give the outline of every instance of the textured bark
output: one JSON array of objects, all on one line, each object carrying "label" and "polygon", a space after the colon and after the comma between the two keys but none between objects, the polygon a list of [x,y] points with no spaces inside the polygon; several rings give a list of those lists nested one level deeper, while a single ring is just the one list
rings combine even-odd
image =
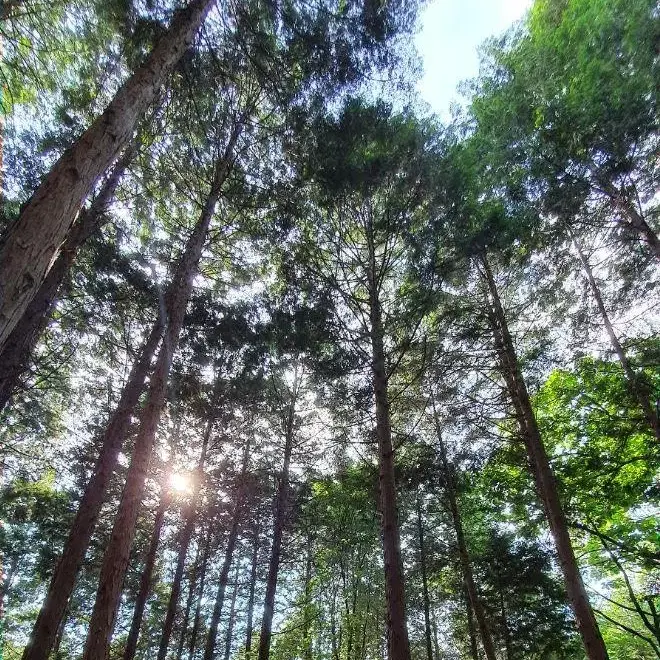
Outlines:
[{"label": "textured bark", "polygon": [[245,652],[245,660],[251,660],[252,655],[253,620],[255,595],[257,576],[258,555],[259,545],[259,535],[256,528],[254,533],[252,558],[250,576],[250,582],[247,609],[246,633]]},{"label": "textured bark", "polygon": [[421,500],[418,494],[416,501],[418,537],[420,562],[422,577],[423,603],[424,609],[426,650],[427,660],[433,660],[433,652],[430,613],[430,603],[426,562],[424,531]]},{"label": "textured bark", "polygon": [[81,500],[67,540],[51,580],[47,594],[34,626],[31,639],[22,656],[23,660],[47,660],[58,628],[86,552],[102,506],[110,480],[117,464],[118,456],[129,427],[132,413],[143,391],[145,380],[162,333],[162,321],[158,321],[154,326],[138,358],[133,365],[117,406],[108,424],[101,442],[101,450],[92,475]]},{"label": "textured bark", "polygon": [[560,502],[556,483],[536,420],[527,388],[519,364],[505,314],[488,260],[485,254],[481,258],[482,267],[490,298],[489,316],[501,372],[515,410],[522,437],[525,443],[535,483],[554,541],[569,600],[574,613],[579,631],[589,660],[607,660],[608,654],[584,586],[572,545],[564,512]]},{"label": "textured bark", "polygon": [[192,660],[196,647],[197,637],[201,620],[201,611],[205,585],[206,580],[206,576],[211,547],[211,531],[209,530],[205,547],[202,563],[199,586],[197,593],[197,599],[193,624],[190,636],[189,645],[188,660]]},{"label": "textured bark", "polygon": [[289,406],[285,427],[285,443],[283,463],[278,486],[275,505],[275,517],[273,527],[273,538],[270,555],[264,602],[263,615],[259,641],[258,660],[269,660],[275,599],[281,554],[281,547],[287,507],[289,490],[289,474],[294,435],[295,405],[295,393]]},{"label": "textured bark", "polygon": [[243,513],[245,494],[245,482],[249,461],[249,443],[247,441],[244,449],[241,479],[236,496],[236,501],[226,547],[225,556],[220,574],[216,596],[204,652],[203,660],[213,660],[217,641],[217,634],[223,607],[226,588],[236,543],[238,539],[239,526]]},{"label": "textured bark", "polygon": [[171,499],[163,486],[155,519],[149,546],[140,578],[140,582],[128,636],[122,660],[133,660],[137,647],[138,640],[147,600],[151,589],[152,578],[165,515]]},{"label": "textured bark", "polygon": [[497,660],[495,649],[483,606],[479,597],[477,591],[466,541],[457,498],[457,488],[452,466],[448,460],[439,419],[435,407],[436,402],[432,401],[438,448],[444,474],[445,490],[451,513],[458,548],[459,558],[463,579],[471,609],[475,616],[485,654],[488,660]]},{"label": "textured bark", "polygon": [[228,175],[231,163],[226,157],[216,169],[213,185],[196,226],[188,240],[186,247],[173,276],[167,302],[168,322],[150,384],[145,404],[140,416],[140,423],[128,472],[109,542],[104,555],[96,598],[82,660],[104,660],[107,656],[135,531],[135,525],[147,475],[157,428],[165,401],[169,374],[184,318],[186,308],[210,223],[212,219],[222,184]]},{"label": "textured bark", "polygon": [[0,354],[0,411],[2,411],[12,395],[28,366],[30,358],[55,305],[57,295],[80,247],[103,225],[106,218],[105,213],[128,166],[135,154],[135,147],[131,146],[115,164],[89,208],[81,212],[65,241],[58,256],[7,340]]},{"label": "textured bark", "polygon": [[234,574],[234,585],[232,590],[232,594],[230,602],[230,608],[227,628],[225,642],[224,660],[229,660],[230,657],[236,613],[236,601],[238,592],[239,564],[237,563]]},{"label": "textured bark", "polygon": [[479,660],[479,657],[476,632],[473,617],[473,612],[467,588],[464,580],[465,595],[466,613],[468,633],[470,645],[470,654],[473,660]]},{"label": "textured bark", "polygon": [[616,354],[632,393],[636,398],[645,417],[657,439],[660,440],[660,423],[657,412],[653,407],[648,394],[641,385],[638,377],[631,365],[613,327],[599,288],[588,260],[582,251],[575,237],[571,235],[572,241],[586,276],[611,344]]},{"label": "textured bark", "polygon": [[389,407],[388,388],[381,306],[378,292],[379,288],[376,265],[375,250],[372,231],[367,231],[367,238],[370,262],[368,269],[369,291],[369,305],[372,357],[372,381],[375,401],[376,417],[376,433],[378,441],[379,477],[382,540],[383,544],[387,610],[388,654],[389,660],[410,660],[410,648],[406,622],[405,595],[396,494],[394,456]]},{"label": "textured bark", "polygon": [[23,208],[17,220],[8,230],[0,250],[0,350],[20,319],[45,277],[68,234],[82,204],[98,180],[130,139],[136,124],[175,65],[189,46],[214,0],[192,0],[186,8],[177,13],[170,26],[145,61],[122,86],[104,112],[60,158]]}]

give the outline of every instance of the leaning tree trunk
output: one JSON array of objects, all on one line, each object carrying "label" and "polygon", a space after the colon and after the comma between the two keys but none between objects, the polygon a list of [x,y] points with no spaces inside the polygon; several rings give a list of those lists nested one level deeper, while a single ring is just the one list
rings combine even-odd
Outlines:
[{"label": "leaning tree trunk", "polygon": [[570,236],[585,273],[602,319],[611,344],[616,354],[628,383],[630,390],[637,400],[645,417],[657,439],[660,440],[660,423],[657,412],[652,406],[648,393],[644,392],[637,375],[631,365],[613,327],[603,300],[600,289],[596,281],[590,264],[580,247],[576,239],[571,232]]},{"label": "leaning tree trunk", "polygon": [[43,281],[68,233],[82,204],[98,180],[130,139],[138,120],[152,101],[168,75],[191,43],[214,0],[192,0],[189,5],[175,16],[170,26],[145,61],[122,86],[104,112],[58,160],[22,210],[17,220],[9,229],[0,248],[0,350],[2,348]]},{"label": "leaning tree trunk", "polygon": [[433,651],[431,630],[430,607],[430,603],[426,562],[424,531],[422,515],[421,499],[418,493],[416,500],[417,520],[420,562],[422,577],[423,604],[424,608],[425,630],[426,652],[427,660],[433,660]]},{"label": "leaning tree trunk", "polygon": [[476,632],[473,617],[473,612],[469,596],[467,587],[464,579],[465,596],[466,612],[467,626],[470,645],[470,653],[472,660],[479,660],[479,657]]},{"label": "leaning tree trunk", "polygon": [[249,453],[250,445],[248,440],[244,449],[241,479],[236,495],[236,500],[227,542],[224,561],[221,569],[216,596],[204,652],[203,660],[213,660],[217,639],[218,628],[224,603],[224,598],[235,547],[238,539],[239,525],[242,517],[246,491],[245,484],[249,461]]},{"label": "leaning tree trunk", "polygon": [[255,525],[253,547],[250,576],[249,594],[248,596],[247,611],[245,653],[245,660],[251,660],[252,656],[253,619],[255,594],[257,577],[259,538],[258,530]]},{"label": "leaning tree trunk", "polygon": [[[214,181],[198,222],[190,237],[172,280],[172,286],[168,302],[168,323],[140,419],[140,424],[124,488],[108,545],[104,555],[96,598],[83,654],[83,660],[104,660],[107,656],[135,531],[135,526],[158,424],[165,401],[169,374],[184,318],[186,308],[210,223],[214,213],[222,185],[227,177],[231,166],[230,158],[226,157],[217,165]],[[232,143],[227,153],[233,151]]]},{"label": "leaning tree trunk", "polygon": [[153,573],[165,514],[169,505],[170,497],[163,486],[151,536],[150,543],[140,578],[138,593],[135,604],[130,628],[122,660],[133,660],[137,647],[138,640],[147,600],[150,592]]},{"label": "leaning tree trunk", "polygon": [[445,479],[445,489],[448,501],[457,542],[459,557],[463,578],[471,608],[475,616],[485,654],[488,660],[497,660],[495,648],[481,600],[478,595],[473,573],[457,499],[457,488],[452,465],[449,464],[440,424],[435,406],[435,402],[432,398],[434,420],[439,452]]},{"label": "leaning tree trunk", "polygon": [[388,379],[386,367],[382,313],[378,292],[378,288],[373,237],[368,235],[369,261],[368,277],[369,285],[369,309],[371,329],[372,364],[372,377],[376,414],[376,431],[378,442],[380,503],[386,594],[389,660],[410,660],[410,648],[406,622],[405,593],[396,496],[394,450],[392,440],[388,393]]},{"label": "leaning tree trunk", "polygon": [[68,537],[50,583],[48,591],[33,628],[30,640],[23,653],[22,660],[47,660],[81,565],[90,542],[111,478],[116,466],[120,450],[129,428],[132,413],[143,391],[145,380],[162,333],[162,317],[154,326],[138,358],[133,365],[117,406],[107,426],[101,442],[101,450],[92,475],[81,500]]},{"label": "leaning tree trunk", "polygon": [[185,562],[197,519],[197,503],[202,482],[210,438],[216,417],[216,410],[217,396],[219,389],[216,385],[213,397],[212,407],[203,438],[201,454],[196,471],[191,499],[186,511],[184,526],[179,541],[179,549],[176,566],[169,597],[167,611],[160,642],[157,660],[165,660],[172,632],[177,609],[185,566]]},{"label": "leaning tree trunk", "polygon": [[608,660],[608,654],[593,611],[590,604],[573,549],[564,512],[560,502],[555,478],[541,436],[528,392],[517,357],[505,314],[487,257],[483,253],[481,261],[490,297],[489,316],[501,372],[516,413],[522,436],[525,443],[534,479],[554,541],[569,600],[571,604],[587,655],[590,660]]},{"label": "leaning tree trunk", "polygon": [[275,505],[275,517],[273,527],[273,536],[268,571],[258,652],[258,660],[269,660],[275,599],[281,554],[281,547],[288,499],[290,463],[293,446],[295,411],[295,397],[290,404],[285,427],[285,443],[283,465],[279,481]]},{"label": "leaning tree trunk", "polygon": [[8,338],[0,354],[0,412],[3,410],[16,388],[20,379],[26,370],[31,356],[56,302],[56,296],[74,260],[79,249],[104,223],[105,213],[111,201],[127,167],[134,156],[136,149],[131,145],[117,162],[89,208],[81,213],[63,245],[57,258]]}]

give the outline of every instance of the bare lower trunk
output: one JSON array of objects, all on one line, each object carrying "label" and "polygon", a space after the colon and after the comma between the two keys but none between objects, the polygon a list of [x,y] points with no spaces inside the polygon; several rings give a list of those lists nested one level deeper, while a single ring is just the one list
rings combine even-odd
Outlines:
[{"label": "bare lower trunk", "polygon": [[569,536],[567,522],[559,499],[556,483],[535,417],[525,382],[522,375],[504,311],[490,266],[484,253],[481,260],[490,296],[490,312],[491,326],[503,376],[518,419],[522,436],[525,443],[537,491],[541,500],[554,541],[569,600],[572,607],[588,658],[592,660],[608,660],[608,654],[585,589]]},{"label": "bare lower trunk", "polygon": [[138,640],[147,600],[150,592],[153,573],[163,524],[166,511],[169,505],[169,497],[163,486],[151,536],[150,543],[140,578],[140,582],[131,624],[122,660],[133,660],[137,647]]},{"label": "bare lower trunk", "polygon": [[259,536],[258,531],[255,527],[254,535],[251,567],[249,592],[247,610],[245,653],[245,660],[251,660],[252,656],[253,617],[255,595],[257,576],[258,554],[259,546]]},{"label": "bare lower trunk", "polygon": [[236,610],[236,602],[238,591],[239,565],[237,562],[234,575],[234,584],[230,604],[229,616],[225,640],[225,645],[224,660],[229,660],[231,652],[231,648],[233,639],[233,631],[235,622]]},{"label": "bare lower trunk", "polygon": [[230,164],[226,161],[217,170],[215,179],[199,220],[189,239],[182,257],[173,276],[168,298],[168,323],[154,371],[152,375],[146,401],[140,416],[140,424],[126,480],[109,543],[105,552],[99,580],[99,584],[82,660],[104,660],[107,656],[132,543],[134,538],[137,515],[151,458],[157,428],[165,400],[170,369],[179,338],[187,304],[208,230],[216,205],[222,184],[228,174]]},{"label": "bare lower trunk", "polygon": [[130,139],[138,120],[155,97],[165,79],[191,43],[214,0],[192,0],[186,8],[177,13],[170,26],[145,61],[122,86],[104,112],[60,158],[24,207],[17,220],[9,229],[0,248],[0,350],[20,319],[44,279],[69,231],[82,204],[96,183]]},{"label": "bare lower trunk", "polygon": [[263,615],[259,641],[258,660],[269,660],[274,607],[281,553],[281,547],[287,507],[289,486],[289,474],[294,432],[295,398],[290,405],[286,424],[284,458],[277,491],[273,529],[273,539],[271,549],[264,602]]},{"label": "bare lower trunk", "polygon": [[243,455],[243,461],[241,473],[241,479],[236,496],[236,500],[223,563],[219,579],[215,602],[204,652],[203,660],[213,660],[217,639],[217,634],[223,607],[226,588],[236,543],[238,539],[239,526],[243,513],[245,497],[245,483],[249,462],[249,456],[250,444],[246,442]]},{"label": "bare lower trunk", "polygon": [[0,413],[17,387],[19,381],[26,370],[31,356],[56,302],[56,296],[81,246],[102,226],[107,208],[111,201],[123,175],[135,152],[135,148],[130,147],[117,162],[90,207],[81,213],[72,228],[57,258],[8,338],[0,354]]},{"label": "bare lower trunk", "polygon": [[145,380],[162,333],[162,319],[153,328],[138,358],[134,363],[118,404],[107,426],[101,444],[101,451],[94,470],[80,503],[68,537],[50,583],[48,591],[33,628],[30,640],[23,653],[22,660],[47,660],[58,628],[86,552],[102,506],[110,480],[115,469],[119,453],[129,428],[132,413],[143,391]]},{"label": "bare lower trunk", "polygon": [[394,447],[392,443],[388,393],[388,389],[381,310],[376,279],[375,250],[370,236],[368,237],[370,248],[369,285],[372,359],[372,377],[376,414],[376,432],[378,441],[380,506],[381,510],[381,526],[383,546],[387,612],[388,652],[389,660],[410,660],[410,648],[406,621],[405,592],[401,553],[395,479]]},{"label": "bare lower trunk", "polygon": [[453,467],[448,460],[440,423],[435,406],[435,401],[433,401],[433,410],[439,454],[441,460],[444,476],[445,490],[450,508],[458,549],[459,559],[465,587],[472,611],[475,616],[485,654],[488,660],[497,660],[495,649],[483,606],[478,595],[475,582],[458,504],[456,483],[453,471]]},{"label": "bare lower trunk", "polygon": [[302,634],[304,648],[303,653],[304,660],[312,660],[313,655],[312,650],[311,623],[309,615],[309,611],[312,598],[312,588],[313,540],[311,531],[307,531],[305,567],[304,600],[303,635]]},{"label": "bare lower trunk", "polygon": [[430,613],[430,603],[426,563],[424,529],[422,515],[422,508],[419,494],[416,501],[417,507],[417,520],[420,562],[422,577],[422,586],[424,611],[426,648],[427,660],[433,660],[433,652]]},{"label": "bare lower trunk", "polygon": [[184,614],[176,655],[177,660],[182,660],[186,636],[189,624],[191,611],[196,589],[200,558],[200,544],[198,539],[197,548],[194,563],[189,573],[188,596],[186,600],[186,604]]},{"label": "bare lower trunk", "polygon": [[630,363],[612,325],[599,288],[588,260],[582,251],[575,237],[571,233],[571,238],[588,280],[593,295],[600,313],[611,344],[616,354],[629,385],[630,390],[637,400],[645,417],[657,439],[660,440],[660,423],[657,412],[651,404],[649,393],[645,391]]},{"label": "bare lower trunk", "polygon": [[473,660],[479,660],[476,631],[475,629],[473,617],[473,612],[467,587],[464,580],[465,595],[466,613],[467,625],[470,648],[470,653]]}]

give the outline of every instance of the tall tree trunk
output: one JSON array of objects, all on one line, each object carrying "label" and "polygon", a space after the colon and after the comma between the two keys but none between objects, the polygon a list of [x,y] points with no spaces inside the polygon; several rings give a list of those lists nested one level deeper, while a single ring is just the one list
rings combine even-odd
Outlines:
[{"label": "tall tree trunk", "polygon": [[599,288],[588,260],[571,231],[570,236],[586,276],[611,344],[616,354],[628,383],[630,390],[637,400],[646,419],[658,440],[660,440],[660,423],[657,412],[653,407],[648,394],[640,384],[638,376],[635,372],[630,363],[612,325]]},{"label": "tall tree trunk", "polygon": [[234,552],[238,537],[239,527],[243,512],[245,496],[245,484],[249,460],[249,441],[247,441],[244,450],[240,484],[238,486],[234,511],[228,537],[224,560],[219,578],[218,587],[204,652],[203,660],[213,660],[217,641],[217,635],[223,607],[225,593]]},{"label": "tall tree trunk", "polygon": [[426,563],[424,531],[422,516],[421,498],[418,493],[416,500],[418,537],[419,545],[420,565],[421,567],[425,626],[425,635],[427,660],[433,660],[433,653],[430,614],[430,603]]},{"label": "tall tree trunk", "polygon": [[231,648],[233,639],[233,632],[236,614],[236,604],[239,582],[239,564],[237,561],[234,574],[234,584],[230,604],[230,608],[227,628],[225,642],[224,660],[229,660],[231,652]]},{"label": "tall tree trunk", "polygon": [[197,592],[197,599],[193,624],[190,636],[189,645],[188,660],[192,660],[196,647],[197,637],[200,625],[201,617],[201,610],[204,592],[207,570],[211,547],[211,537],[212,539],[211,529],[209,529],[203,557],[199,585]]},{"label": "tall tree trunk", "polygon": [[82,660],[103,660],[107,657],[125,574],[133,541],[138,510],[142,497],[158,424],[165,401],[169,373],[183,322],[186,308],[210,223],[213,216],[222,185],[228,175],[231,165],[228,154],[232,152],[234,144],[229,144],[227,154],[217,165],[213,183],[199,220],[188,241],[173,278],[168,303],[168,322],[159,354],[151,379],[146,401],[140,416],[140,424],[126,480],[109,543],[106,549],[100,575],[98,589]]},{"label": "tall tree trunk", "polygon": [[379,279],[377,275],[375,251],[372,228],[368,228],[367,235],[370,262],[368,269],[372,359],[372,381],[375,401],[376,417],[376,432],[378,440],[380,505],[381,509],[381,525],[383,544],[386,593],[389,660],[410,660],[410,648],[406,622],[405,595],[396,494],[394,450],[392,440],[388,392],[388,381],[384,345],[384,333],[379,295]]},{"label": "tall tree trunk", "polygon": [[147,600],[150,592],[153,573],[165,515],[170,502],[170,497],[163,483],[158,507],[155,518],[149,546],[140,578],[140,582],[129,632],[122,660],[133,660],[137,647],[138,640]]},{"label": "tall tree trunk", "polygon": [[473,617],[473,611],[467,587],[464,579],[463,581],[465,592],[466,615],[468,632],[470,647],[470,653],[473,660],[479,660],[479,655],[478,651],[477,638]]},{"label": "tall tree trunk", "polygon": [[115,165],[89,208],[81,212],[65,241],[57,258],[8,338],[0,354],[0,412],[3,410],[17,386],[20,379],[26,370],[31,356],[42,332],[46,325],[54,307],[57,294],[80,248],[103,224],[106,210],[112,199],[127,167],[134,156],[136,149],[134,145],[129,147]]},{"label": "tall tree trunk", "polygon": [[293,447],[296,399],[294,394],[289,406],[285,427],[285,442],[283,466],[280,475],[275,505],[275,515],[273,527],[273,539],[271,549],[264,602],[262,622],[259,641],[258,660],[269,660],[275,599],[281,554],[281,547],[288,500],[290,461]]},{"label": "tall tree trunk", "polygon": [[0,248],[0,350],[2,348],[44,279],[69,231],[82,204],[98,180],[130,139],[138,120],[152,101],[168,75],[191,43],[214,0],[192,0],[187,7],[176,14],[169,27],[144,62],[122,86],[104,112],[59,159],[23,208],[17,220],[9,229]]},{"label": "tall tree trunk", "polygon": [[186,509],[184,526],[179,541],[179,549],[176,566],[169,597],[167,611],[160,642],[157,660],[165,660],[176,615],[185,566],[185,562],[197,519],[197,502],[202,482],[210,438],[217,414],[216,408],[219,390],[217,383],[213,395],[212,409],[204,433],[200,458],[196,470],[190,504]]},{"label": "tall tree trunk", "polygon": [[487,257],[483,253],[481,261],[490,297],[489,315],[501,371],[514,407],[528,455],[534,479],[554,541],[567,592],[585,648],[589,660],[608,660],[608,654],[585,589],[570,539],[566,518],[558,496],[557,486],[535,417],[526,385],[519,364],[505,314]]},{"label": "tall tree trunk", "polygon": [[432,396],[433,411],[439,454],[444,474],[445,488],[447,499],[449,504],[457,542],[460,563],[464,581],[471,607],[476,619],[484,651],[488,660],[496,660],[496,653],[483,606],[477,592],[470,558],[465,537],[457,499],[457,490],[453,467],[448,460],[440,423],[435,405],[435,401]]},{"label": "tall tree trunk", "polygon": [[253,617],[257,576],[259,541],[259,533],[255,524],[252,557],[251,565],[249,593],[248,597],[246,631],[245,654],[245,660],[251,660],[252,656]]},{"label": "tall tree trunk", "polygon": [[504,596],[500,591],[500,613],[506,656],[506,660],[512,660],[513,657],[511,645],[511,637],[508,624]]},{"label": "tall tree trunk", "polygon": [[108,423],[101,442],[101,450],[92,475],[86,487],[62,553],[54,571],[47,594],[34,625],[30,640],[23,653],[22,660],[47,660],[58,628],[86,552],[102,506],[110,480],[117,464],[118,456],[129,427],[132,413],[144,388],[145,380],[162,333],[162,317],[154,326],[133,366],[116,408]]}]

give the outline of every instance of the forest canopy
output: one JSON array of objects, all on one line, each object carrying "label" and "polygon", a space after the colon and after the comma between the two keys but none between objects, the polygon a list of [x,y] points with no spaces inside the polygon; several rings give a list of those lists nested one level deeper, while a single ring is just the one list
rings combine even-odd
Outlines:
[{"label": "forest canopy", "polygon": [[465,100],[446,119],[433,114],[415,88],[421,68],[413,44],[425,3],[400,0],[4,0],[0,19],[0,660],[660,660],[660,116],[660,11],[655,0],[535,0],[521,21],[482,45],[479,75],[461,85]]}]

